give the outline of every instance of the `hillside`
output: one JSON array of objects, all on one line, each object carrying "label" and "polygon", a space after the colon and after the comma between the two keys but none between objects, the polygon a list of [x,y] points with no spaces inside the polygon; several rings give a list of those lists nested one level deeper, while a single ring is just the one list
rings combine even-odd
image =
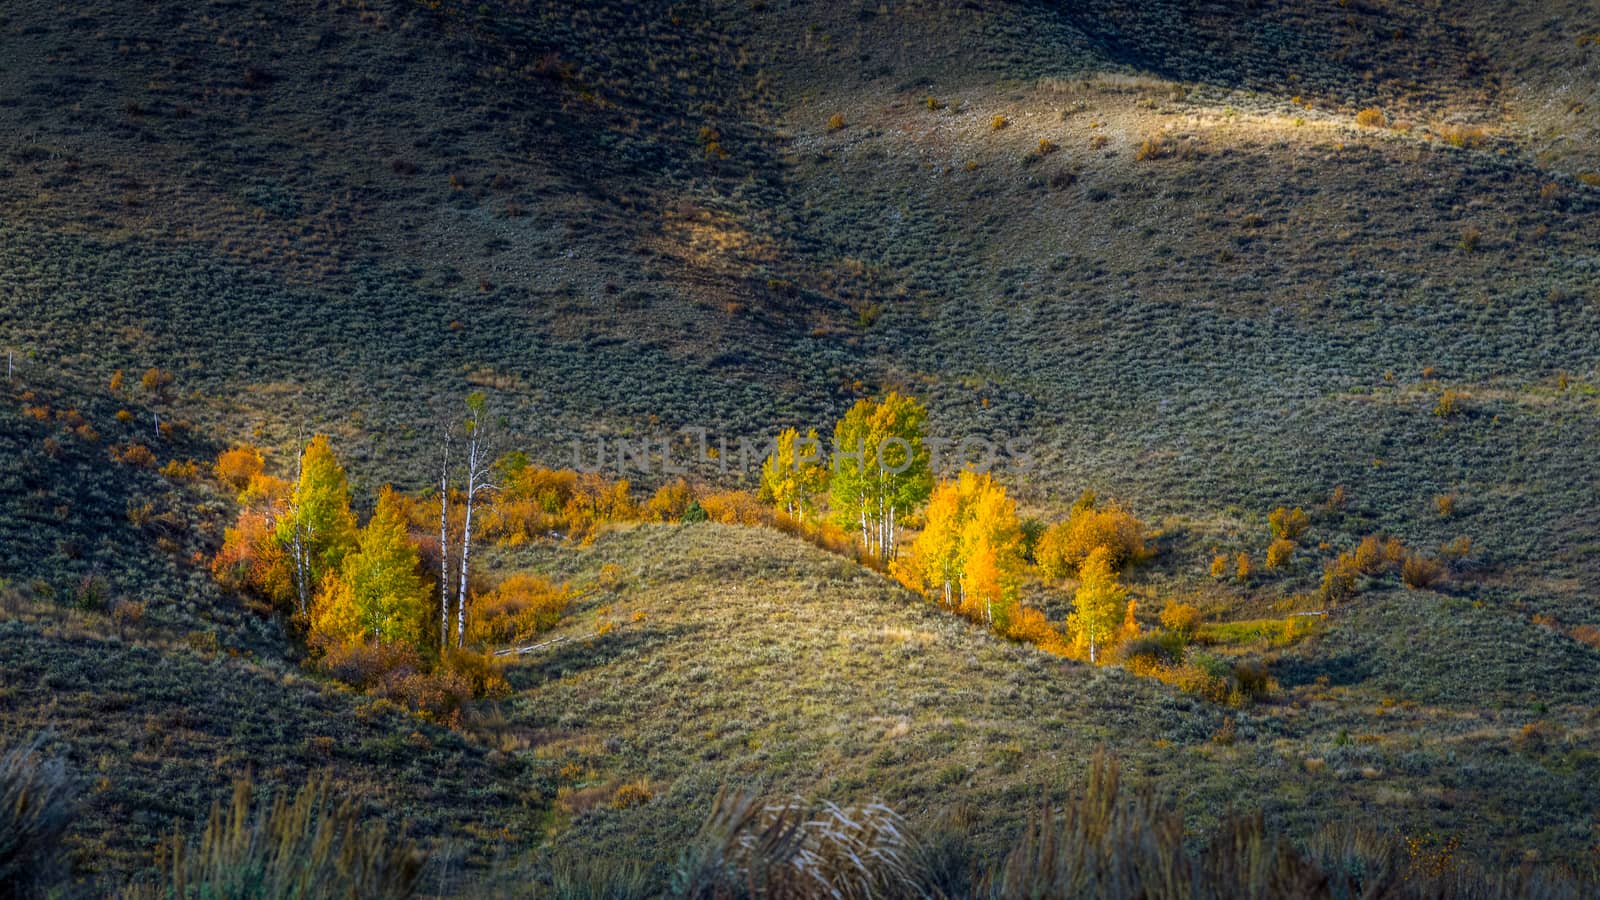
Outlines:
[{"label": "hillside", "polygon": [[[955,814],[985,864],[999,856],[1043,795],[1063,797],[1102,746],[1180,805],[1197,835],[1243,804],[1302,839],[1337,818],[1375,819],[1404,834],[1456,838],[1474,859],[1593,866],[1597,703],[1600,529],[1591,461],[1600,450],[1600,19],[1590,3],[1214,2],[973,2],[386,0],[73,5],[17,0],[0,11],[0,348],[14,365],[0,399],[0,715],[8,734],[46,728],[93,787],[71,851],[89,878],[148,871],[157,839],[198,822],[234,775],[290,786],[321,769],[437,853],[430,874],[451,890],[541,884],[585,859],[633,859],[659,880],[726,784],[842,802],[882,798],[927,828]],[[1058,660],[939,613],[884,578],[777,532],[713,525],[620,527],[586,548],[551,540],[490,550],[484,578],[527,569],[585,585],[612,563],[626,578],[558,627],[571,640],[512,664],[513,695],[484,704],[463,731],[442,730],[300,670],[306,649],[263,604],[223,591],[208,568],[238,507],[204,470],[220,449],[248,440],[286,475],[301,438],[329,433],[364,510],[383,483],[422,493],[435,485],[438,430],[474,388],[488,393],[498,448],[568,467],[605,441],[763,438],[786,426],[828,428],[855,400],[897,389],[927,404],[930,436],[1022,446],[999,472],[1027,516],[1058,520],[1085,489],[1126,502],[1152,526],[1155,558],[1127,575],[1146,628],[1170,599],[1196,603],[1218,627],[1313,612],[1324,566],[1371,534],[1452,560],[1448,580],[1427,591],[1378,580],[1296,642],[1224,641],[1218,653],[1266,664],[1280,693],[1237,710],[1113,668]],[[1290,565],[1241,579],[1212,577],[1213,559],[1266,552],[1268,511],[1283,504],[1313,511],[1308,539]],[[753,487],[723,457],[690,459],[690,480],[714,487]],[[1068,594],[1030,580],[1029,601],[1062,620]],[[606,465],[647,492],[668,476]],[[649,802],[613,807],[619,786],[644,783]],[[111,618],[122,603],[142,605],[133,625]]]},{"label": "hillside", "polygon": [[[1448,597],[1376,598],[1277,661],[1286,683],[1284,702],[1241,711],[1217,707],[1116,669],[1098,669],[996,641],[875,576],[806,546],[765,531],[704,525],[638,529],[608,535],[586,550],[532,550],[537,566],[576,581],[609,561],[628,573],[617,595],[594,598],[566,634],[587,636],[598,618],[619,623],[608,636],[553,646],[510,670],[516,695],[502,707],[501,746],[532,745],[541,785],[576,790],[554,854],[668,866],[697,830],[719,786],[759,785],[765,793],[858,802],[881,798],[931,830],[947,815],[957,815],[978,859],[993,859],[1015,838],[1018,813],[1080,785],[1095,748],[1115,748],[1130,772],[1150,779],[1180,804],[1196,834],[1207,834],[1227,812],[1248,804],[1302,837],[1329,821],[1378,817],[1409,834],[1458,835],[1471,853],[1492,859],[1512,847],[1557,859],[1586,840],[1594,802],[1593,759],[1579,748],[1592,738],[1598,661],[1588,649],[1535,627],[1507,631],[1502,618]],[[648,805],[614,810],[609,793],[642,778],[656,794]],[[1530,657],[1562,668],[1561,686],[1533,682],[1521,668]],[[1536,746],[1523,735],[1524,724],[1560,721],[1561,740]],[[1535,716],[1523,700],[1535,690],[1550,708]],[[1470,671],[1460,667],[1459,647],[1474,647]],[[1231,718],[1233,738],[1217,737]]]}]

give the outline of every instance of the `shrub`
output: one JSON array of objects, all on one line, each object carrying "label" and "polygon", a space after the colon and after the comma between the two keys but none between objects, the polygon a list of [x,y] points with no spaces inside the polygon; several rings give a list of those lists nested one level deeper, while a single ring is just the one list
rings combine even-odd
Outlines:
[{"label": "shrub", "polygon": [[625,570],[619,565],[615,563],[607,563],[601,566],[596,578],[596,584],[603,591],[613,592],[619,589],[625,581],[627,576]]},{"label": "shrub", "polygon": [[1573,628],[1570,632],[1570,637],[1600,651],[1600,627],[1593,625],[1585,624]]},{"label": "shrub", "polygon": [[1040,139],[1038,147],[1038,153],[1042,156],[1047,156],[1059,150],[1059,145],[1055,142],[1047,138]]},{"label": "shrub", "polygon": [[1276,689],[1276,683],[1270,676],[1265,664],[1254,661],[1242,661],[1234,665],[1233,676],[1239,692],[1244,698],[1251,699],[1271,695]]},{"label": "shrub", "polygon": [[669,522],[679,520],[684,511],[693,500],[692,492],[687,482],[681,477],[661,486],[645,505],[644,513],[647,519],[658,522]]},{"label": "shrub", "polygon": [[1182,634],[1176,631],[1164,631],[1140,636],[1129,640],[1120,645],[1117,651],[1117,659],[1132,670],[1137,671],[1140,667],[1175,666],[1182,662],[1185,646],[1185,640]]},{"label": "shrub", "polygon": [[1337,604],[1355,597],[1357,577],[1361,571],[1352,555],[1347,553],[1341,553],[1336,560],[1328,564],[1325,568],[1318,595],[1326,604]]},{"label": "shrub", "polygon": [[1240,551],[1235,558],[1235,574],[1236,578],[1242,581],[1248,580],[1251,576],[1253,572],[1253,562],[1248,552]]},{"label": "shrub", "polygon": [[991,131],[998,131],[1009,127],[1010,121],[1008,117],[1003,115],[995,115],[991,121]]},{"label": "shrub", "polygon": [[1387,117],[1378,107],[1368,107],[1358,112],[1356,116],[1356,123],[1363,127],[1375,128],[1382,127],[1387,124]]},{"label": "shrub", "polygon": [[1298,545],[1292,540],[1285,538],[1280,538],[1275,540],[1270,544],[1266,553],[1265,564],[1268,569],[1278,569],[1288,565]]},{"label": "shrub", "polygon": [[111,617],[120,637],[125,638],[127,630],[131,627],[137,627],[143,620],[145,607],[143,603],[125,599],[119,599],[113,607]]},{"label": "shrub", "polygon": [[679,521],[685,524],[706,522],[709,518],[706,510],[702,507],[698,501],[693,501],[685,509]]},{"label": "shrub", "polygon": [[174,459],[164,465],[160,471],[163,476],[173,481],[189,481],[194,479],[198,474],[199,469],[197,464],[192,460],[181,461]]},{"label": "shrub", "polygon": [[1461,564],[1467,561],[1473,552],[1473,541],[1469,536],[1461,535],[1440,546],[1440,558],[1452,564]]},{"label": "shrub", "polygon": [[154,468],[156,461],[154,453],[147,447],[141,444],[135,443],[120,447],[112,447],[109,452],[113,461],[127,465],[143,468]]},{"label": "shrub", "polygon": [[1468,226],[1463,230],[1460,242],[1460,247],[1463,251],[1470,252],[1474,252],[1480,247],[1484,233],[1477,226]]},{"label": "shrub", "polygon": [[44,750],[45,736],[36,735],[15,742],[0,758],[0,895],[20,897],[46,896],[65,873],[62,838],[76,815],[75,791],[63,757],[47,755]]},{"label": "shrub", "polygon": [[505,645],[522,643],[556,625],[571,603],[572,594],[566,585],[557,585],[540,575],[520,572],[506,577],[491,593],[478,599],[467,629],[467,640],[474,645]]},{"label": "shrub", "polygon": [[1230,560],[1226,554],[1219,553],[1214,555],[1213,559],[1210,566],[1210,573],[1213,578],[1219,579],[1225,577]]},{"label": "shrub", "polygon": [[648,803],[654,797],[654,793],[647,781],[642,780],[621,785],[612,796],[611,804],[614,809],[623,809]]},{"label": "shrub", "polygon": [[1075,573],[1084,560],[1097,548],[1105,547],[1114,568],[1119,570],[1146,557],[1148,553],[1144,540],[1142,523],[1128,511],[1115,504],[1099,509],[1092,495],[1088,495],[1085,502],[1075,505],[1067,520],[1049,528],[1039,539],[1035,552],[1041,570],[1050,578],[1063,578]]},{"label": "shrub", "polygon": [[371,692],[374,696],[389,700],[432,722],[454,728],[460,728],[462,716],[476,693],[472,679],[463,673],[446,669],[428,673],[419,672],[393,673],[385,677]]},{"label": "shrub", "polygon": [[754,494],[747,491],[720,491],[701,497],[699,503],[709,520],[718,523],[752,526],[765,525],[772,521],[772,509]]},{"label": "shrub", "polygon": [[173,373],[152,366],[142,374],[140,381],[141,388],[146,394],[154,396],[164,396],[175,380]]},{"label": "shrub", "polygon": [[1137,149],[1135,156],[1136,161],[1155,160],[1164,158],[1174,155],[1175,149],[1169,137],[1164,134],[1159,134],[1152,137],[1145,138]]},{"label": "shrub", "polygon": [[1041,610],[1031,607],[1020,607],[1005,624],[1004,636],[1035,646],[1044,651],[1060,656],[1067,656],[1070,652],[1070,643],[1060,629],[1052,625]]},{"label": "shrub", "polygon": [[1283,506],[1279,506],[1268,514],[1269,529],[1273,538],[1297,541],[1309,527],[1311,521],[1303,508],[1297,506],[1291,510]]},{"label": "shrub", "polygon": [[1354,551],[1351,559],[1355,568],[1359,573],[1371,576],[1379,574],[1385,569],[1386,559],[1383,545],[1375,535],[1370,535],[1362,539]]},{"label": "shrub", "polygon": [[325,648],[318,665],[326,673],[344,683],[363,690],[373,689],[386,679],[392,677],[401,677],[421,671],[422,663],[417,651],[408,644],[399,642],[355,642],[338,644]]},{"label": "shrub", "polygon": [[836,113],[829,118],[827,125],[828,131],[833,132],[839,131],[846,127],[846,121],[842,114]]},{"label": "shrub", "polygon": [[214,803],[205,831],[193,842],[176,833],[170,840],[164,883],[133,890],[135,897],[224,897],[248,900],[284,897],[310,898],[407,898],[417,895],[425,859],[412,842],[389,835],[383,824],[373,822],[356,801],[335,799],[326,781],[310,781],[291,799],[281,793],[259,798],[249,780],[236,781],[230,804]]},{"label": "shrub", "polygon": [[1168,601],[1160,616],[1160,621],[1163,627],[1174,633],[1179,635],[1186,639],[1193,634],[1194,630],[1200,619],[1200,611],[1195,606],[1175,601]]},{"label": "shrub", "polygon": [[442,669],[465,680],[472,697],[503,697],[509,694],[510,688],[503,675],[506,659],[490,653],[476,653],[466,650],[450,650],[443,654],[441,664]]},{"label": "shrub", "polygon": [[1488,132],[1480,126],[1461,125],[1443,125],[1436,130],[1439,137],[1451,146],[1459,148],[1479,148],[1488,142]]},{"label": "shrub", "polygon": [[1439,396],[1432,414],[1441,418],[1450,418],[1460,415],[1463,411],[1463,396],[1459,391],[1452,389],[1445,389]]},{"label": "shrub", "polygon": [[252,479],[263,472],[264,460],[258,449],[249,445],[241,445],[222,451],[218,456],[214,466],[214,471],[218,480],[233,487],[237,491],[242,493],[249,485]]},{"label": "shrub", "polygon": [[1434,502],[1438,515],[1442,518],[1448,518],[1454,515],[1458,499],[1457,495],[1453,493],[1446,493],[1437,495]]},{"label": "shrub", "polygon": [[1437,560],[1413,554],[1405,558],[1401,568],[1401,577],[1404,584],[1412,589],[1428,589],[1443,579],[1445,567]]}]

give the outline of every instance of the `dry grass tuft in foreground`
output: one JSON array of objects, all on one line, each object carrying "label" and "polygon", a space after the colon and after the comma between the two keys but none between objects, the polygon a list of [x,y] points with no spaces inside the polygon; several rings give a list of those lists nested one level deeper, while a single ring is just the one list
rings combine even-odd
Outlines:
[{"label": "dry grass tuft in foreground", "polygon": [[381,825],[367,824],[359,803],[334,798],[325,782],[309,782],[291,800],[282,793],[256,801],[251,781],[236,781],[230,804],[215,803],[206,827],[198,842],[190,843],[178,834],[158,864],[165,870],[166,884],[142,886],[127,895],[138,897],[316,898],[406,898],[416,894],[425,861],[412,843],[392,838]]},{"label": "dry grass tuft in foreground", "polygon": [[61,873],[63,867],[62,838],[70,825],[74,814],[74,792],[63,758],[46,756],[43,749],[45,738],[41,735],[21,740],[0,757],[0,896],[13,897],[45,896],[47,889]]}]

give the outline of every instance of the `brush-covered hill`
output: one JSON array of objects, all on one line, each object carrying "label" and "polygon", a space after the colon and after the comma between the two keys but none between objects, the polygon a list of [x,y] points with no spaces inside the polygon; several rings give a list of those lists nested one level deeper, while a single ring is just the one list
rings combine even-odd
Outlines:
[{"label": "brush-covered hill", "polygon": [[[1196,836],[1207,836],[1229,812],[1262,809],[1270,821],[1303,839],[1330,822],[1380,822],[1416,837],[1455,835],[1476,858],[1499,858],[1511,848],[1553,860],[1589,838],[1593,761],[1578,748],[1591,739],[1600,661],[1589,649],[1537,627],[1507,629],[1503,617],[1441,595],[1378,598],[1289,650],[1270,653],[1288,685],[1285,702],[1230,710],[1114,668],[1097,668],[1000,641],[872,573],[773,531],[706,524],[639,528],[608,534],[587,548],[545,547],[496,553],[495,566],[532,566],[577,583],[592,583],[603,565],[622,567],[616,588],[585,600],[573,622],[507,672],[514,691],[487,730],[506,752],[531,747],[537,783],[557,796],[550,826],[557,837],[544,852],[559,870],[616,870],[638,861],[663,875],[696,835],[719,788],[756,788],[764,796],[862,803],[881,798],[930,835],[956,829],[981,870],[1003,856],[1029,813],[1079,786],[1097,748],[1115,751],[1134,778],[1148,779],[1183,809]],[[1534,657],[1564,669],[1559,684],[1529,677],[1522,666]],[[1534,719],[1562,721],[1560,738],[1523,728]],[[1536,693],[1552,708],[1530,717],[1521,698]],[[640,784],[653,795],[648,803],[615,802]]]},{"label": "brush-covered hill", "polygon": [[[55,726],[79,769],[106,780],[75,843],[81,864],[133,871],[172,824],[196,821],[232,774],[288,784],[323,766],[474,866],[536,850],[531,878],[546,878],[552,854],[616,851],[641,832],[649,865],[662,866],[725,781],[842,800],[882,795],[916,818],[967,803],[976,844],[991,854],[1046,791],[1063,791],[1101,744],[1147,773],[1203,827],[1233,802],[1264,807],[1296,834],[1351,814],[1463,839],[1475,855],[1585,861],[1593,845],[1595,648],[1575,638],[1600,623],[1600,521],[1591,462],[1600,446],[1600,156],[1595,149],[1600,22],[1589,3],[1175,2],[533,2],[17,3],[0,8],[0,350],[12,354],[0,426],[0,573],[10,592],[0,629],[6,730]],[[775,534],[714,528],[632,529],[582,551],[546,545],[495,559],[578,579],[615,562],[629,581],[566,628],[575,640],[516,665],[499,747],[453,737],[287,675],[300,653],[270,616],[220,592],[205,567],[233,505],[182,466],[244,439],[285,456],[302,433],[329,432],[361,493],[431,483],[436,425],[475,387],[489,392],[504,444],[564,466],[573,436],[666,435],[695,426],[735,439],[793,425],[825,427],[857,397],[896,388],[926,400],[937,436],[1024,440],[1036,465],[1003,475],[1030,513],[1057,517],[1084,488],[1128,501],[1160,531],[1158,557],[1129,577],[1147,619],[1170,597],[1197,598],[1218,621],[1309,611],[1323,561],[1378,532],[1427,551],[1471,538],[1443,592],[1376,587],[1302,643],[1233,648],[1267,662],[1283,693],[1268,706],[1225,710],[1120,672],[1062,664],[943,619],[877,578]],[[1265,512],[1281,503],[1317,511],[1298,563],[1242,582],[1210,578],[1212,556],[1265,550]],[[614,810],[614,789],[641,779],[654,799]],[[143,607],[120,637],[111,615],[123,600]],[[237,721],[225,710],[232,695],[261,698]],[[161,786],[204,767],[205,779],[177,793]],[[737,481],[704,459],[700,478]],[[1233,744],[1210,740],[1233,717]],[[618,630],[586,641],[598,618]]]}]

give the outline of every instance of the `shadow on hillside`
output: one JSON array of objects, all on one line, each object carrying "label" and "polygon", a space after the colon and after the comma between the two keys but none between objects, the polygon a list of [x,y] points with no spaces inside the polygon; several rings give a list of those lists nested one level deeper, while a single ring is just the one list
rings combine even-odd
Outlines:
[{"label": "shadow on hillside", "polygon": [[606,665],[626,658],[637,657],[650,650],[676,641],[704,628],[685,624],[666,627],[653,626],[648,623],[622,625],[608,634],[570,640],[523,658],[506,669],[505,677],[514,690],[530,689],[544,682],[587,669]]},{"label": "shadow on hillside", "polygon": [[1393,84],[1408,84],[1410,93],[1426,98],[1487,87],[1481,67],[1474,63],[1470,35],[1445,19],[1402,7],[1304,4],[1288,0],[1234,0],[1202,5],[1167,2],[1133,3],[1100,1],[1046,6],[1110,62],[1176,81],[1203,82],[1231,88],[1275,92],[1288,87],[1332,93],[1342,103],[1368,102]]},{"label": "shadow on hillside", "polygon": [[1326,656],[1306,655],[1285,656],[1273,667],[1274,675],[1282,686],[1289,688],[1313,684],[1324,677],[1328,686],[1350,686],[1365,682],[1373,676],[1376,668],[1369,652],[1344,651]]}]

